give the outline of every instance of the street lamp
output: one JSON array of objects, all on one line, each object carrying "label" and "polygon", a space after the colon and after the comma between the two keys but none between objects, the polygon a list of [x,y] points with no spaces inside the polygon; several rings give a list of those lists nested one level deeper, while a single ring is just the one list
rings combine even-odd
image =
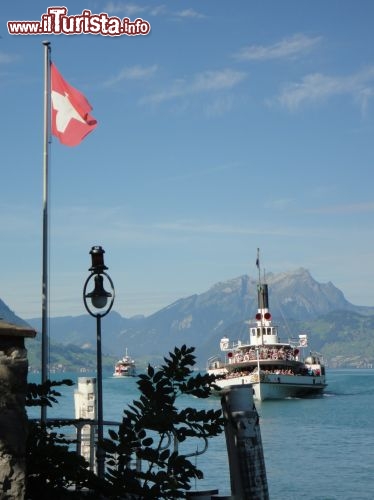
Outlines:
[{"label": "street lamp", "polygon": [[[105,272],[108,268],[104,265],[104,254],[105,252],[101,246],[93,246],[90,252],[92,265],[88,270],[92,272],[88,277],[84,285],[83,292],[83,299],[85,307],[90,315],[96,317],[97,337],[97,447],[96,451],[97,465],[97,473],[100,478],[104,478],[105,462],[105,453],[100,444],[103,439],[103,405],[102,382],[102,363],[101,340],[101,318],[108,314],[113,306],[115,295],[114,285],[109,275]],[[104,277],[111,287],[111,292],[107,292],[104,287]],[[92,280],[95,288],[87,294],[87,287]]]}]

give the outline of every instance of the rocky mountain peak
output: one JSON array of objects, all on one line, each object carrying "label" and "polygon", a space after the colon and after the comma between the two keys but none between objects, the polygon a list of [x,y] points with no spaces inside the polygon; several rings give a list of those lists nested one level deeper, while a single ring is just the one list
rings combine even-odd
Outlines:
[{"label": "rocky mountain peak", "polygon": [[[227,335],[232,339],[242,338],[248,331],[248,320],[254,319],[258,307],[257,300],[257,278],[244,275],[217,283],[204,292],[180,299],[148,317],[124,318],[114,313],[109,314],[105,322],[105,335],[103,335],[103,350],[108,354],[117,354],[127,347],[136,356],[158,357],[177,345],[188,344],[196,347],[202,360],[214,354],[222,335]],[[334,311],[351,311],[365,314],[365,308],[350,304],[345,298],[342,292],[331,283],[318,283],[305,268],[300,268],[293,271],[265,275],[269,290],[269,306],[274,322],[284,330],[289,329],[290,325],[302,321],[312,321]],[[81,346],[92,342],[92,319],[83,315],[81,318],[52,318],[51,323],[56,341],[66,344],[72,343]],[[31,326],[38,327],[39,323],[33,322]]]}]

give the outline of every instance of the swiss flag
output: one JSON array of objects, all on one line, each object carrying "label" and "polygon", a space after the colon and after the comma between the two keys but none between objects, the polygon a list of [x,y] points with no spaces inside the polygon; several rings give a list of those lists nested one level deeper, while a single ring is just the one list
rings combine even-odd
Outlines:
[{"label": "swiss flag", "polygon": [[97,125],[97,121],[89,114],[93,109],[83,94],[68,84],[63,78],[53,63],[51,63],[51,86],[52,118],[52,134],[58,138],[62,144],[69,146],[77,146]]}]

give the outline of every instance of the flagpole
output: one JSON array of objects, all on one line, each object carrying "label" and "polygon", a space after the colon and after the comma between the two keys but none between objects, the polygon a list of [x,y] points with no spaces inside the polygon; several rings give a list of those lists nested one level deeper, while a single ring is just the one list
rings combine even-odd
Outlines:
[{"label": "flagpole", "polygon": [[[49,311],[48,302],[49,295],[48,288],[48,263],[49,259],[48,246],[48,178],[49,156],[50,130],[50,42],[43,41],[44,49],[44,133],[43,156],[43,222],[42,245],[42,326],[41,349],[41,382],[44,383],[48,380],[48,352],[49,348],[48,321],[48,315]],[[41,421],[45,423],[47,416],[47,406],[41,406]]]}]

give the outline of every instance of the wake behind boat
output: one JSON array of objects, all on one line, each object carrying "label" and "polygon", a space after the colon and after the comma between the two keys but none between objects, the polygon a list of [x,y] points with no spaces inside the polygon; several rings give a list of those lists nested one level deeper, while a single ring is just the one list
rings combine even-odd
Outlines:
[{"label": "wake behind boat", "polygon": [[126,353],[124,357],[116,362],[113,375],[115,377],[132,377],[136,376],[136,369],[135,360],[131,358],[131,357],[128,353],[126,347]]},{"label": "wake behind boat", "polygon": [[[325,368],[321,355],[312,351],[304,358],[304,351],[308,346],[308,339],[306,334],[299,335],[297,340],[285,342],[280,342],[278,336],[278,328],[273,325],[268,303],[268,285],[261,282],[259,271],[258,296],[258,308],[255,325],[249,328],[249,343],[243,343],[239,341],[231,344],[227,337],[222,338],[220,342],[220,350],[225,353],[225,360],[221,361],[218,356],[208,359],[207,373],[220,376],[215,383],[220,389],[237,384],[252,384],[254,392],[254,399],[260,401],[271,399],[280,399],[313,395],[322,393],[326,385]],[[257,258],[257,266],[259,269],[259,258]]]}]

